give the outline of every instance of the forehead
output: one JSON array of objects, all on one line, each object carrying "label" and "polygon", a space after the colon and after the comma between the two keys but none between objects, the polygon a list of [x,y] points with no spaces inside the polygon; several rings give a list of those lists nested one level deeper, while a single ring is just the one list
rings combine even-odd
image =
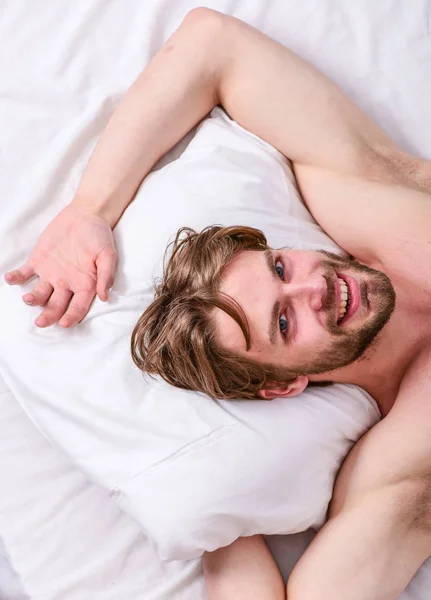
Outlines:
[{"label": "forehead", "polygon": [[[220,286],[220,291],[234,299],[242,307],[248,322],[253,348],[257,348],[257,342],[259,337],[260,329],[257,323],[262,323],[264,318],[265,303],[264,296],[268,295],[271,275],[266,262],[272,254],[269,250],[266,254],[262,251],[242,251],[223,269]],[[220,309],[216,308],[213,315],[215,320],[218,340],[222,346],[233,351],[243,353],[247,351],[245,338],[238,324],[226,313]]]},{"label": "forehead", "polygon": [[235,300],[240,301],[240,297],[250,291],[256,290],[257,283],[265,283],[270,275],[268,265],[268,261],[272,263],[274,251],[270,250],[266,251],[247,251],[240,252],[223,270],[221,278],[220,287],[221,291],[232,296]]},{"label": "forehead", "polygon": [[[329,258],[320,251],[314,251],[290,249],[281,249],[262,251],[242,251],[223,269],[220,286],[220,291],[234,299],[244,311],[250,331],[251,347],[248,352],[245,338],[239,325],[226,313],[220,309],[215,309],[213,314],[216,326],[217,338],[220,344],[225,348],[258,360],[269,360],[269,354],[274,350],[271,346],[268,333],[273,307],[280,294],[280,280],[275,271],[275,262],[278,256],[282,258],[284,266],[289,278],[293,276],[297,282],[302,280]],[[334,260],[343,260],[334,255]]]}]

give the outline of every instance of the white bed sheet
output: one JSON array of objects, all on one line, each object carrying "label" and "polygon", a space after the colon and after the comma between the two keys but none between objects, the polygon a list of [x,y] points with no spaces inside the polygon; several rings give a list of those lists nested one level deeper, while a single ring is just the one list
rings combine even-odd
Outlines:
[{"label": "white bed sheet", "polygon": [[[31,422],[0,377],[0,477],[2,493],[0,499],[0,600],[162,600],[206,600],[206,594],[200,560],[162,562],[135,522],[119,510],[106,491],[88,480],[66,457],[46,440]],[[310,531],[299,535],[267,537],[268,541],[286,578],[314,534]]]},{"label": "white bed sheet", "polygon": [[[431,77],[431,10],[429,0],[380,0],[358,0],[354,3],[340,0],[217,0],[202,2],[187,0],[125,0],[121,2],[113,0],[76,0],[71,3],[8,0],[3,4],[0,36],[1,94],[0,117],[0,162],[3,173],[0,182],[2,209],[0,270],[4,272],[23,261],[46,222],[72,197],[87,159],[113,108],[139,71],[178,25],[187,10],[202,4],[238,16],[297,51],[337,81],[404,146],[424,156],[431,157]],[[427,600],[431,587],[431,565],[421,569],[402,600]],[[144,562],[158,568],[159,561],[148,554]],[[185,587],[190,582],[186,564],[181,576]],[[181,598],[174,594],[165,598]]]},{"label": "white bed sheet", "polygon": [[161,562],[150,542],[142,533],[137,523],[122,512],[109,496],[107,491],[91,482],[74,466],[66,456],[47,441],[29,419],[8,389],[0,379],[0,533],[0,600],[125,600],[205,600],[206,596],[200,560]]}]

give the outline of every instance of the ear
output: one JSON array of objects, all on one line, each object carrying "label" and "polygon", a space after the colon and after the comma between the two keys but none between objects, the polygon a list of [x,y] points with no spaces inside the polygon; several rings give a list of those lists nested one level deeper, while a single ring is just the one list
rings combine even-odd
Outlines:
[{"label": "ear", "polygon": [[287,383],[278,383],[270,388],[260,390],[259,393],[260,397],[266,400],[271,400],[275,398],[282,397],[293,397],[297,395],[303,391],[307,386],[309,381],[307,376],[303,375],[302,376],[298,376],[295,380]]}]

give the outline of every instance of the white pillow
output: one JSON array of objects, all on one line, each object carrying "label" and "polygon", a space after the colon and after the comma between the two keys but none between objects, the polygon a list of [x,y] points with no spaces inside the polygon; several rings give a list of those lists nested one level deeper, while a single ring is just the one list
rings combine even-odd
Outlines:
[{"label": "white pillow", "polygon": [[108,305],[96,301],[87,319],[79,327],[66,331],[57,327],[40,330],[31,324],[38,311],[27,308],[19,299],[24,290],[2,286],[0,299],[6,310],[1,311],[0,368],[12,392],[43,432],[94,479],[113,491],[122,507],[136,518],[145,532],[152,538],[162,558],[191,558],[229,543],[241,535],[290,533],[322,525],[338,467],[354,441],[380,417],[375,403],[366,393],[351,385],[308,390],[297,398],[272,401],[215,402],[202,395],[175,389],[161,381],[145,380],[132,363],[129,351],[130,330],[152,297],[153,277],[161,274],[161,261],[165,247],[180,226],[187,225],[199,229],[212,223],[250,225],[264,229],[272,246],[337,249],[334,243],[315,224],[300,201],[287,160],[273,148],[228,119],[219,108],[203,124],[181,157],[148,177],[115,231],[120,260],[116,283]]},{"label": "white pillow", "polygon": [[[88,480],[59,449],[52,447],[30,421],[0,378],[0,479],[2,492],[0,496],[0,595],[1,600],[161,600],[186,600],[207,598],[200,561],[178,561],[162,564],[149,540],[145,538],[136,523],[119,509],[106,491]],[[16,577],[10,578],[8,565],[1,562],[5,550]]]}]

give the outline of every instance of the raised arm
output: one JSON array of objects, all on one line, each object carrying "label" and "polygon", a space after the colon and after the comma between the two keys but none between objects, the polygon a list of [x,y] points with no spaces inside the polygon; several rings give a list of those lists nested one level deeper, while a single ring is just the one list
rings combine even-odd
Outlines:
[{"label": "raised arm", "polygon": [[[428,457],[420,456],[429,452],[429,442],[420,437],[428,431],[427,425],[420,427],[418,415],[409,418],[406,411],[406,423],[402,424],[390,414],[357,444],[343,466],[336,485],[330,519],[313,541],[295,568],[288,583],[288,600],[397,600],[424,561],[431,555],[430,502],[431,481],[428,472]],[[409,428],[408,422],[417,424],[417,430]]]},{"label": "raised arm", "polygon": [[[427,494],[425,482],[405,481],[391,486],[377,486],[373,492],[357,496],[352,505],[333,516],[315,538],[293,571],[287,586],[287,600],[397,600],[421,565],[431,554],[431,537],[424,514],[430,504],[423,503]],[[261,536],[251,538],[241,538],[231,545],[204,556],[204,568],[209,600],[282,600],[286,598],[284,586],[274,560]]]},{"label": "raised arm", "polygon": [[131,87],[114,112],[93,153],[74,198],[45,229],[31,254],[22,266],[5,274],[8,284],[24,284],[36,275],[40,278],[31,291],[23,296],[23,301],[32,306],[45,306],[35,322],[38,327],[47,327],[57,322],[64,327],[74,326],[84,318],[96,294],[104,301],[108,299],[108,291],[115,278],[116,254],[111,231],[132,199],[141,182],[162,155],[172,147],[217,104],[215,79],[217,75],[214,57],[214,41],[221,33],[223,20],[222,15],[204,9],[190,12],[183,23],[153,59]]},{"label": "raised arm", "polygon": [[[312,166],[352,176],[371,176],[387,178],[389,173],[399,180],[412,180],[412,173],[406,173],[410,158],[331,81],[288,49],[240,20],[205,8],[198,8],[188,13],[180,27],[152,60],[128,92],[114,113],[86,169],[74,203],[93,207],[113,226],[133,196],[142,180],[160,158],[217,104],[221,104],[233,119],[277,148],[299,166]],[[398,167],[403,159],[405,168],[402,173]]]},{"label": "raised arm", "polygon": [[318,223],[341,246],[360,261],[390,271],[394,264],[398,270],[409,271],[412,262],[421,262],[429,245],[429,229],[431,221],[431,162],[411,155],[401,149],[357,106],[330,80],[287,48],[237,19],[226,17],[218,65],[217,97],[233,119],[271,144],[293,161],[296,177],[305,202]]},{"label": "raised arm", "polygon": [[[6,276],[9,283],[24,283],[34,275],[39,275],[38,293],[26,295],[27,302],[46,306],[37,324],[41,326],[51,325],[63,315],[60,324],[70,327],[84,316],[95,293],[105,301],[114,273],[115,251],[106,226],[114,227],[145,177],[157,161],[217,104],[221,103],[232,118],[273,145],[293,161],[309,207],[328,232],[353,255],[364,246],[362,237],[355,234],[369,224],[374,200],[362,203],[361,211],[355,210],[355,201],[346,202],[343,187],[333,194],[323,194],[321,189],[328,177],[356,180],[362,178],[416,187],[425,185],[427,163],[404,153],[332,82],[289,50],[241,21],[206,8],[199,8],[188,13],[182,24],[152,60],[125,96],[112,116],[85,171],[75,197],[60,218],[53,221],[24,265]],[[381,236],[374,232],[368,234],[367,246],[379,245]],[[375,226],[386,222],[387,202]],[[420,191],[407,203],[420,205],[422,197]],[[347,219],[350,228],[340,226],[340,219]],[[94,241],[87,247],[81,240],[90,238]],[[424,222],[422,205],[417,220]]]}]

